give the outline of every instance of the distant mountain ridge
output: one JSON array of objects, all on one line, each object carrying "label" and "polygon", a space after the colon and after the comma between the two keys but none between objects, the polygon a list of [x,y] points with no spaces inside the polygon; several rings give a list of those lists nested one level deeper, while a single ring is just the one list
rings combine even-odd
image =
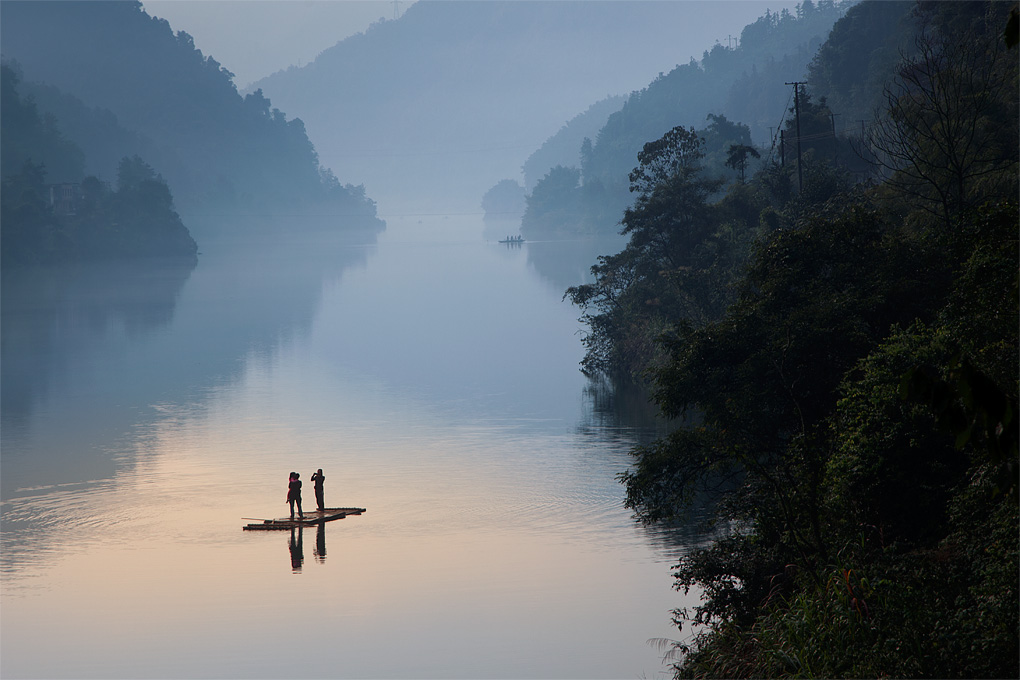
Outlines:
[{"label": "distant mountain ridge", "polygon": [[[321,155],[329,163],[342,163],[365,182],[371,194],[412,205],[442,207],[451,199],[472,207],[497,180],[516,177],[526,158],[567,121],[596,101],[642,87],[659,73],[687,60],[705,36],[694,34],[700,18],[716,10],[716,2],[620,2],[419,0],[396,21],[382,21],[322,52],[314,62],[274,74],[249,87],[261,90],[279,106],[302,118]],[[750,3],[733,3],[734,10],[749,13]]]}]

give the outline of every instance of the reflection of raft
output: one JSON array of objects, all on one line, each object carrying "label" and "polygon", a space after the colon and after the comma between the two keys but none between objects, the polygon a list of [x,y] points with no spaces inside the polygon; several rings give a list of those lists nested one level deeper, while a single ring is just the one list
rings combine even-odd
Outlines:
[{"label": "reflection of raft", "polygon": [[322,511],[305,511],[303,519],[298,517],[290,518],[264,519],[257,523],[251,523],[243,526],[243,530],[279,530],[318,525],[331,521],[344,518],[349,515],[359,515],[367,510],[364,508],[326,508]]}]

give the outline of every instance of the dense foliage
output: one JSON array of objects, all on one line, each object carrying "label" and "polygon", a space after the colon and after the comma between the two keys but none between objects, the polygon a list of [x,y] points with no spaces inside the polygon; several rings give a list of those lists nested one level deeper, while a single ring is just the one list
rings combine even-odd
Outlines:
[{"label": "dense foliage", "polygon": [[[679,320],[700,326],[721,314],[733,297],[733,287],[759,228],[760,215],[775,201],[773,194],[790,195],[790,179],[778,169],[752,185],[736,180],[723,192],[726,181],[718,175],[722,166],[750,150],[748,129],[721,116],[710,115],[711,124],[702,130],[675,128],[658,140],[646,144],[638,157],[640,165],[630,173],[630,189],[638,195],[635,203],[624,212],[622,233],[631,237],[625,249],[616,255],[602,256],[592,270],[595,281],[568,289],[565,296],[584,309],[583,321],[590,327],[583,340],[587,350],[581,368],[590,375],[601,373],[624,379],[639,378],[650,367],[662,364],[663,345],[656,339]],[[524,223],[538,202],[534,199],[546,186],[541,182],[529,201]],[[548,216],[568,223],[563,211]],[[551,191],[550,204],[565,194]]]},{"label": "dense foliage", "polygon": [[[119,164],[116,191],[93,176],[82,178],[83,152],[63,137],[54,118],[41,116],[32,102],[22,99],[18,90],[18,78],[12,69],[4,64],[0,78],[3,92],[0,134],[5,142],[0,153],[3,178],[0,188],[0,222],[3,228],[0,244],[0,260],[4,265],[64,262],[118,257],[159,256],[195,257],[197,245],[175,211],[170,189],[160,175],[139,157],[125,157]],[[47,184],[50,167],[63,182]]]},{"label": "dense foliage", "polygon": [[60,182],[78,181],[84,174],[84,153],[62,134],[54,117],[41,114],[33,101],[24,99],[19,91],[20,77],[6,64],[1,64],[0,70],[0,123],[3,127],[3,143],[0,147],[0,177],[5,177],[20,171],[26,162],[33,160],[46,166],[53,181]]},{"label": "dense foliage", "polygon": [[[909,23],[913,46],[885,79],[885,112],[858,148],[878,173],[866,183],[834,165],[830,136],[804,151],[800,187],[795,163],[769,164],[746,183],[735,182],[720,199],[701,171],[703,147],[696,132],[679,128],[645,147],[630,180],[639,197],[622,221],[631,243],[592,268],[597,282],[567,291],[588,321],[586,371],[647,374],[662,412],[682,423],[670,436],[636,451],[636,466],[623,476],[630,505],[645,522],[683,520],[694,503],[712,497],[722,539],[686,555],[675,569],[676,587],[702,593],[698,607],[676,612],[676,623],[691,634],[673,647],[676,677],[1016,677],[1020,671],[1018,492],[1018,262],[1020,258],[1018,190],[1018,58],[1003,39],[1009,3],[919,3]],[[844,82],[840,64],[826,61],[870,26],[867,2],[836,29],[841,49],[821,51],[812,68],[833,83]],[[824,119],[825,100],[803,93],[800,114]]]},{"label": "dense foliage", "polygon": [[[522,233],[533,238],[552,235],[599,235],[601,226],[606,224],[611,211],[608,190],[599,179],[590,177],[590,161],[592,150],[591,141],[586,139],[581,150],[581,167],[555,166],[541,179],[527,197],[527,207],[522,220]],[[741,169],[730,163],[731,149],[735,147],[749,149],[745,156],[758,153],[751,145],[750,131],[747,126],[728,120],[725,115],[709,114],[706,119],[707,124],[697,132],[700,142],[698,169],[704,174],[720,177],[718,181],[713,181],[714,190],[723,184],[722,177],[739,178]],[[679,126],[658,141],[649,143],[638,155],[644,154],[653,163],[651,147],[670,144],[667,140],[683,127]],[[629,192],[651,192],[653,186],[635,185],[631,182]]]}]

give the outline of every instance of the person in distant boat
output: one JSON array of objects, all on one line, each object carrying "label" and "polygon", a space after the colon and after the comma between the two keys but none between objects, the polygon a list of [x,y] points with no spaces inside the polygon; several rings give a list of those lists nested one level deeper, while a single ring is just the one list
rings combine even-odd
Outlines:
[{"label": "person in distant boat", "polygon": [[323,498],[324,492],[324,476],[321,468],[309,478],[314,482],[314,490],[317,506],[317,510],[321,512],[324,511],[324,502]]},{"label": "person in distant boat", "polygon": [[294,518],[294,506],[296,501],[298,510],[299,518],[303,519],[302,503],[301,496],[301,489],[302,483],[297,472],[291,472],[290,477],[288,490],[287,501],[290,505],[290,517]]}]

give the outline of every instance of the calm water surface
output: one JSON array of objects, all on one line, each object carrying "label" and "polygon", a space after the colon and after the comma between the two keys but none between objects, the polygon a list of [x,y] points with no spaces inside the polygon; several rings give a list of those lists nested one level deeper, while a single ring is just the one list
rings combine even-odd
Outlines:
[{"label": "calm water surface", "polygon": [[[582,353],[576,311],[560,299],[594,259],[565,244],[497,245],[474,218],[391,218],[386,232],[370,243],[311,238],[283,247],[205,247],[197,266],[165,263],[3,274],[2,587],[0,671],[4,677],[459,678],[631,678],[669,676],[650,638],[676,637],[670,610],[691,603],[671,589],[670,567],[682,550],[675,536],[647,531],[630,518],[616,475],[630,465],[629,447],[654,435],[654,423],[622,417],[576,369]],[[296,469],[306,481],[305,506],[315,505],[308,478],[320,466],[326,474],[326,505],[366,507],[367,513],[301,532],[244,532],[244,519],[284,516],[287,474]]]}]

